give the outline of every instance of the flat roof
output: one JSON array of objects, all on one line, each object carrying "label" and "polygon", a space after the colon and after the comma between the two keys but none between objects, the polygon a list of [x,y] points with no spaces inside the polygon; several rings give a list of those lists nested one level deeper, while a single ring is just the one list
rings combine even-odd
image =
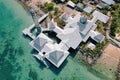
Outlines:
[{"label": "flat roof", "polygon": [[91,13],[93,9],[91,6],[86,6],[83,10],[88,13]]},{"label": "flat roof", "polygon": [[74,8],[76,5],[76,4],[71,1],[68,1],[67,4],[68,5]]},{"label": "flat roof", "polygon": [[92,50],[94,50],[95,46],[93,43],[89,43],[87,47],[91,49]]},{"label": "flat roof", "polygon": [[103,2],[109,5],[111,5],[115,3],[114,0],[102,0]]},{"label": "flat roof", "polygon": [[107,22],[109,18],[108,16],[96,10],[92,13],[92,14],[94,18],[92,19],[96,19],[96,21],[92,20],[95,22],[98,20],[99,20],[104,23],[108,23]]},{"label": "flat roof", "polygon": [[[57,37],[63,41],[61,42],[64,42],[70,49],[70,47],[74,49],[76,49],[81,42],[82,42],[82,38],[78,31],[77,32],[77,28],[67,28],[65,29],[64,29],[63,33],[61,33],[57,34]],[[74,37],[73,38],[73,36],[74,36]]]}]

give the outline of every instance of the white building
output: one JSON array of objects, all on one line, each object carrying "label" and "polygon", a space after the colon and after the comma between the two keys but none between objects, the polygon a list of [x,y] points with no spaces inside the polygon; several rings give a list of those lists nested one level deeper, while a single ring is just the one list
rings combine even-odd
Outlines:
[{"label": "white building", "polygon": [[[92,15],[98,19],[93,20],[92,18],[92,21],[88,20],[86,16],[82,16],[79,14],[75,15],[75,17],[71,18],[71,19],[67,24],[64,29],[62,29],[56,25],[58,24],[52,20],[48,23],[48,28],[44,30],[51,31],[52,31],[56,33],[57,35],[55,36],[61,40],[62,41],[58,44],[56,43],[46,35],[44,33],[40,33],[37,37],[30,42],[30,44],[34,49],[38,51],[37,58],[40,60],[41,57],[39,56],[42,56],[46,58],[48,60],[54,65],[58,68],[60,67],[60,66],[67,57],[69,54],[68,50],[71,48],[76,49],[79,45],[81,42],[85,42],[90,38],[91,38],[98,43],[100,43],[104,40],[105,36],[100,33],[96,31],[95,30],[97,26],[96,23],[95,25],[96,20],[100,20],[104,22],[105,23],[110,18],[96,11]],[[94,49],[95,46],[91,44],[88,47],[92,49]],[[100,17],[102,16],[103,18]],[[104,19],[105,17],[105,21]]]}]

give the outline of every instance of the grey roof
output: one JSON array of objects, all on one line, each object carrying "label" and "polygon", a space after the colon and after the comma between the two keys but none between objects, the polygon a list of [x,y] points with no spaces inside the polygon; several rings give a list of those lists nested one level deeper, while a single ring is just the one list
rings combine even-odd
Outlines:
[{"label": "grey roof", "polygon": [[32,41],[34,42],[33,45],[38,51],[42,51],[41,50],[43,47],[47,42],[47,40],[43,38],[38,37]]},{"label": "grey roof", "polygon": [[101,22],[107,23],[107,22],[109,18],[109,17],[100,12],[96,10],[92,13],[92,14],[94,18],[92,18],[96,20],[91,20],[95,22],[98,20],[103,21]]},{"label": "grey roof", "polygon": [[62,33],[63,31],[59,26],[58,28],[56,21],[55,23],[53,19],[49,22],[48,26],[48,30],[51,30],[57,33]]},{"label": "grey roof", "polygon": [[56,65],[60,59],[64,56],[63,52],[58,50],[54,50],[56,51],[52,51],[49,55],[49,57]]},{"label": "grey roof", "polygon": [[94,22],[87,20],[88,21],[84,24],[80,22],[80,18],[81,20],[80,16],[81,17],[79,14],[75,16],[72,21],[67,24],[64,29],[69,28],[73,28],[71,29],[76,28],[77,28],[76,31],[77,33],[78,31],[80,35],[80,39],[81,41],[80,42],[84,41],[82,42],[84,42],[88,41],[87,40],[91,35],[91,30],[95,30],[97,26]]},{"label": "grey roof", "polygon": [[[44,56],[54,65],[58,68],[59,66],[60,68],[60,66],[69,54],[69,52],[68,51],[64,51],[60,49],[59,50],[59,46],[55,46],[55,48]],[[57,48],[56,49],[56,47],[57,47]]]},{"label": "grey roof", "polygon": [[63,20],[67,20],[70,16],[69,15],[64,13],[61,17]]},{"label": "grey roof", "polygon": [[83,24],[80,22],[74,23],[69,26],[72,27],[76,27],[79,31],[81,34],[85,35],[90,31],[93,26],[93,23],[89,21],[88,21],[84,24]]},{"label": "grey roof", "polygon": [[[57,37],[62,40],[63,43],[67,45],[66,46],[70,48],[70,47],[74,49],[76,49],[81,42],[82,40],[81,34],[80,36],[79,31],[77,31],[77,28],[67,28],[65,29],[64,29],[63,33],[57,34]],[[74,37],[74,38],[73,39],[73,37]]]},{"label": "grey roof", "polygon": [[35,39],[30,42],[30,45],[38,51],[42,51],[41,50],[44,46],[45,44],[49,42],[49,43],[53,43],[53,41],[44,34],[42,33],[40,33]]},{"label": "grey roof", "polygon": [[49,30],[51,30],[55,29],[56,26],[54,22],[52,21],[50,21],[48,25]]},{"label": "grey roof", "polygon": [[109,5],[111,5],[115,3],[114,0],[102,0],[103,2]]},{"label": "grey roof", "polygon": [[80,17],[80,23],[84,24],[87,23],[87,16],[83,15]]},{"label": "grey roof", "polygon": [[43,38],[37,37],[39,38],[37,38],[34,40],[35,44],[41,47],[46,43],[47,43],[47,40]]},{"label": "grey roof", "polygon": [[91,6],[86,6],[83,10],[88,13],[91,13],[93,9]]},{"label": "grey roof", "polygon": [[100,33],[95,31],[91,31],[90,35],[92,36],[90,37],[98,43],[100,43],[104,40],[105,36],[104,35]]},{"label": "grey roof", "polygon": [[67,51],[69,50],[69,46],[68,46],[64,43],[66,43],[66,40],[62,40],[60,44],[58,44],[62,50]]},{"label": "grey roof", "polygon": [[100,34],[99,34],[95,36],[94,39],[96,42],[101,43],[105,37],[104,35]]}]

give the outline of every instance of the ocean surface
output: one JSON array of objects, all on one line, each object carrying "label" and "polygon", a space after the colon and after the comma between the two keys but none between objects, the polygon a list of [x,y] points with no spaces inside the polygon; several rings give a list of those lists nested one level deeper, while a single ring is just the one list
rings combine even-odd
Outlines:
[{"label": "ocean surface", "polygon": [[30,40],[24,37],[23,38],[22,30],[26,27],[30,26],[33,23],[32,18],[26,9],[19,4],[16,0],[0,0],[0,80],[111,80],[106,77],[108,76],[103,75],[100,73],[85,65],[78,56],[79,56],[78,54],[74,54],[70,55],[67,59],[62,65],[59,69],[57,69],[53,66],[50,67],[50,69],[48,69],[41,63],[35,59],[32,55],[34,52],[32,48],[29,44]]}]

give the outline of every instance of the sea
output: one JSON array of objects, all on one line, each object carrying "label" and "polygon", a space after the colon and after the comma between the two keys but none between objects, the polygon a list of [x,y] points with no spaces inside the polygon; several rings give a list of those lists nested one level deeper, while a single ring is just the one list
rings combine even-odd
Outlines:
[{"label": "sea", "polygon": [[76,53],[71,54],[65,61],[59,69],[58,69],[52,65],[51,65],[49,69],[47,68],[40,62],[36,59],[34,58],[32,54],[35,52],[31,46],[29,44],[30,40],[23,36],[22,31],[25,28],[33,24],[33,21],[31,15],[30,15],[28,10],[21,5],[17,0],[0,0],[0,80],[111,80],[113,79],[109,79],[107,76],[100,73],[93,69],[89,66],[85,64],[84,63],[80,58],[78,54]]}]

